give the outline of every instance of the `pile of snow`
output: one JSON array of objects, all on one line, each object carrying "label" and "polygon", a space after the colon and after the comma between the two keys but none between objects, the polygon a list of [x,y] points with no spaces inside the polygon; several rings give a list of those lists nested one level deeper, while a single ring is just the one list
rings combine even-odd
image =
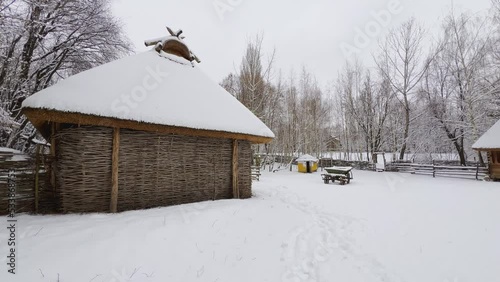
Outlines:
[{"label": "pile of snow", "polygon": [[193,67],[190,62],[182,58],[162,52],[152,50],[111,62],[68,78],[27,98],[23,103],[23,108],[34,108],[86,114],[155,124],[238,133],[274,138],[272,131],[257,117],[234,97],[213,81],[197,67]]},{"label": "pile of snow", "polygon": [[492,149],[496,149],[500,148],[500,120],[499,120],[485,133],[476,141],[472,147],[472,148],[477,150]]},{"label": "pile of snow", "polygon": [[354,180],[349,185],[323,184],[319,174],[302,174],[282,171],[278,173],[263,173],[261,181],[254,184],[255,197],[248,200],[233,200],[210,202],[117,214],[34,216],[23,215],[18,217],[17,252],[18,269],[16,275],[7,274],[7,228],[0,228],[0,281],[69,281],[73,282],[172,281],[250,281],[332,281],[409,282],[498,281],[500,260],[500,204],[500,185],[494,183],[401,174],[354,171]]}]

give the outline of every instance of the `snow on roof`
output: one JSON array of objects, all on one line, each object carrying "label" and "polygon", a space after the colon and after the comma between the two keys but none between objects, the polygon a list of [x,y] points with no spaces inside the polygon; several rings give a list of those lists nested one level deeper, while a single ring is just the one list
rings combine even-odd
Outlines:
[{"label": "snow on roof", "polygon": [[492,149],[500,149],[500,120],[499,120],[475,142],[472,148],[477,150]]},{"label": "snow on roof", "polygon": [[297,159],[297,162],[317,162],[318,160],[318,159],[310,155],[306,154],[304,155],[303,155]]},{"label": "snow on roof", "polygon": [[264,123],[234,97],[213,81],[199,69],[183,58],[160,51],[152,50],[108,63],[65,79],[56,84],[33,95],[23,102],[23,108],[34,108],[86,114],[163,125],[238,133],[273,138],[274,134]]}]

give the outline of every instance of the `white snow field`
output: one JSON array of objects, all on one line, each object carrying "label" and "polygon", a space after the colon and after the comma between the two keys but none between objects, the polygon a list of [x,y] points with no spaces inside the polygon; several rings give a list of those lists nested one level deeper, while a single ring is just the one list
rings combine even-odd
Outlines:
[{"label": "white snow field", "polygon": [[[355,281],[476,282],[500,281],[500,184],[496,183],[391,173],[355,171],[353,181],[350,185],[323,184],[319,173],[308,175],[285,171],[262,174],[261,181],[254,184],[254,198],[247,200],[231,200],[201,203],[117,214],[64,215],[56,216],[18,216],[17,253],[16,275],[7,273],[6,256],[1,257],[0,281],[95,281],[113,282],[132,281],[206,281],[211,282],[258,281]],[[7,254],[7,228],[0,228],[0,254]]]}]

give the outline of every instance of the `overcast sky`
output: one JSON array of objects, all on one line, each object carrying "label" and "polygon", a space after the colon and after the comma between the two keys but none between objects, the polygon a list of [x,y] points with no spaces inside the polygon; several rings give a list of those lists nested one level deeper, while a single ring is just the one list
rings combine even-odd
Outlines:
[{"label": "overcast sky", "polygon": [[[351,51],[356,51],[362,59],[368,60],[377,46],[377,40],[385,35],[389,28],[397,25],[413,16],[428,29],[430,35],[435,32],[441,21],[453,5],[455,11],[467,11],[471,13],[485,12],[490,6],[490,0],[421,0],[417,1],[403,0],[239,0],[113,0],[113,11],[124,25],[126,33],[135,45],[137,52],[148,50],[143,44],[143,40],[167,35],[165,26],[183,30],[188,45],[202,60],[200,67],[217,82],[239,66],[248,39],[258,33],[264,33],[264,49],[267,54],[276,49],[276,68],[287,74],[294,67],[297,73],[303,64],[316,76],[322,85],[335,78],[338,71],[345,62]],[[362,42],[358,31],[368,29],[369,35],[364,37],[368,41]],[[379,15],[381,23],[377,23],[375,14]]]}]

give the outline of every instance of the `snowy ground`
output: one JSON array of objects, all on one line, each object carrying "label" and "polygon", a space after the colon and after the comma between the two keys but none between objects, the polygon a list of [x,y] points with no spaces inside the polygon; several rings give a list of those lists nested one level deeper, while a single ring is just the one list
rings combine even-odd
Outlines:
[{"label": "snowy ground", "polygon": [[7,247],[7,228],[0,228],[0,281],[102,281],[106,282],[139,281],[273,281],[398,281],[433,282],[500,281],[500,184],[391,173],[380,173],[356,171],[354,180],[349,186],[323,185],[319,173],[307,175],[282,171],[277,173],[263,173],[261,181],[254,184],[254,199],[211,202],[111,215],[107,214],[53,216],[19,216],[17,271],[15,276],[7,273],[6,259]]}]

